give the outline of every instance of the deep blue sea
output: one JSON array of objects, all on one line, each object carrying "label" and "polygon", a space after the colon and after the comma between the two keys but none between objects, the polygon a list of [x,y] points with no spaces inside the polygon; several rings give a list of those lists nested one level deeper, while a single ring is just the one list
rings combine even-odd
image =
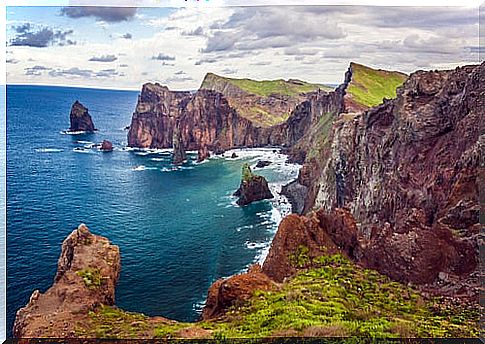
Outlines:
[{"label": "deep blue sea", "polygon": [[[216,279],[241,272],[251,264],[263,259],[282,215],[289,211],[289,206],[281,196],[272,201],[262,201],[243,208],[237,206],[231,195],[239,185],[242,162],[250,162],[253,166],[261,157],[275,162],[268,167],[254,171],[267,177],[274,194],[280,190],[281,185],[296,177],[298,166],[285,164],[285,156],[270,149],[237,151],[238,158],[213,158],[201,164],[195,164],[196,153],[189,154],[189,162],[178,168],[171,165],[170,151],[135,151],[126,148],[127,132],[124,128],[129,125],[139,92],[43,86],[7,86],[7,335],[11,337],[11,330],[17,309],[25,305],[34,289],[44,292],[53,282],[62,242],[69,233],[81,223],[86,223],[93,233],[105,236],[121,248],[122,270],[116,292],[116,304],[125,310],[142,312],[148,315],[159,315],[182,321],[192,321],[198,318],[209,287]],[[88,107],[98,132],[94,134],[68,135],[63,133],[69,126],[70,107],[76,99]],[[92,144],[111,139],[116,149],[110,153],[99,152]]]}]

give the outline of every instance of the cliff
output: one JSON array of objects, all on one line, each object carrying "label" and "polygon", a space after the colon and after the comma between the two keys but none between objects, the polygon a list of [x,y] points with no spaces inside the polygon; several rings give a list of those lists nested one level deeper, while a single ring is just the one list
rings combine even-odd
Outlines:
[{"label": "cliff", "polygon": [[76,100],[73,104],[71,108],[70,117],[70,124],[69,131],[74,132],[81,131],[92,132],[96,130],[93,123],[92,119],[89,113],[87,108],[78,101]]},{"label": "cliff", "polygon": [[[308,158],[305,166],[311,178],[305,178],[308,189],[304,212],[314,209],[331,215],[336,208],[346,208],[357,224],[345,234],[356,239],[344,250],[350,257],[397,280],[425,285],[433,292],[478,301],[478,254],[479,218],[478,185],[480,128],[476,123],[481,123],[484,111],[483,86],[484,64],[477,66],[467,66],[447,71],[415,72],[397,91],[397,98],[357,114],[340,114],[332,124],[328,136],[320,141],[314,141],[314,147],[323,143],[327,148],[316,151],[316,158],[310,162]],[[333,235],[342,236],[338,231]],[[339,244],[339,239],[333,238]]]},{"label": "cliff", "polygon": [[[263,338],[287,336],[325,337],[348,336],[383,337],[473,337],[479,334],[479,310],[444,303],[437,299],[428,300],[413,288],[394,282],[374,271],[365,269],[353,263],[332,244],[317,215],[311,219],[303,216],[291,215],[282,222],[275,240],[278,245],[291,242],[296,251],[272,251],[263,269],[257,265],[252,266],[248,272],[216,281],[209,290],[206,305],[202,314],[203,320],[193,323],[178,322],[161,317],[149,317],[143,314],[125,311],[113,305],[114,285],[119,274],[119,250],[105,238],[91,234],[83,224],[64,241],[54,285],[45,293],[34,292],[27,306],[18,311],[13,334],[19,338],[67,338],[154,339],[198,338],[205,339],[236,338]],[[281,280],[277,273],[289,276],[278,284],[268,276]],[[346,226],[345,220],[340,225]]]},{"label": "cliff", "polygon": [[324,85],[318,84],[314,84],[295,79],[285,80],[263,80],[239,79],[223,77],[209,72],[205,77],[201,85],[200,89],[212,90],[221,93],[228,101],[230,106],[234,108],[241,116],[249,120],[257,127],[268,127],[280,124],[286,121],[297,105],[306,99],[306,94],[316,91],[320,89],[330,92],[332,89]]},{"label": "cliff", "polygon": [[[341,103],[341,93],[337,96],[332,92],[322,91],[319,86],[294,80],[290,82],[276,81],[245,82],[250,84],[252,92],[273,92],[268,94],[264,93],[259,95],[248,91],[248,87],[238,87],[234,84],[238,79],[227,79],[208,74],[204,80],[201,89],[194,93],[171,91],[167,88],[158,84],[147,84],[143,86],[128,134],[128,143],[129,147],[148,148],[173,148],[174,127],[180,128],[181,143],[188,150],[200,150],[199,160],[204,160],[209,150],[219,152],[238,147],[291,146],[303,136],[319,115],[310,112],[321,109],[332,109],[339,108]],[[246,110],[254,108],[253,103],[265,110],[257,117],[248,114]]]},{"label": "cliff", "polygon": [[37,290],[33,292],[27,305],[17,312],[13,331],[14,337],[70,337],[75,336],[77,322],[81,320],[80,314],[86,314],[100,305],[113,305],[115,300],[115,287],[120,271],[120,257],[119,248],[111,244],[106,238],[90,233],[86,225],[82,224],[64,240],[53,285],[43,294]]}]

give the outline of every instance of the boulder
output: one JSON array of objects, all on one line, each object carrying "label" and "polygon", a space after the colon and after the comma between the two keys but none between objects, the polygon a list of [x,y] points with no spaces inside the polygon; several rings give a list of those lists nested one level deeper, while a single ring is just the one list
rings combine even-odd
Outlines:
[{"label": "boulder", "polygon": [[112,143],[108,140],[103,140],[102,144],[101,145],[100,150],[105,152],[109,152],[113,151],[113,147]]},{"label": "boulder", "polygon": [[256,165],[256,168],[263,168],[268,166],[273,162],[266,160],[259,160]]},{"label": "boulder", "polygon": [[242,305],[251,298],[256,290],[268,291],[276,288],[276,284],[267,276],[261,270],[260,265],[253,265],[247,273],[236,275],[226,279],[220,279],[213,283],[208,292],[207,300],[202,313],[202,319],[206,320],[222,316],[231,306],[235,306]]}]

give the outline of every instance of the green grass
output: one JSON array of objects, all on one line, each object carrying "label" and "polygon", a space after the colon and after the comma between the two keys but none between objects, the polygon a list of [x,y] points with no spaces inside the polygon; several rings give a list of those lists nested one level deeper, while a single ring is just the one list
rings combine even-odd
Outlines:
[{"label": "green grass", "polygon": [[201,88],[211,88],[211,83],[218,79],[228,82],[246,92],[264,97],[267,97],[273,94],[291,96],[295,96],[304,93],[315,91],[319,88],[323,90],[332,90],[332,88],[322,84],[309,83],[301,80],[285,80],[281,79],[275,80],[264,80],[240,79],[223,77],[208,72],[203,82]]},{"label": "green grass", "polygon": [[89,268],[81,270],[80,270],[75,273],[82,278],[86,286],[91,289],[95,289],[99,287],[104,283],[103,276],[102,277],[100,270],[96,268]]},{"label": "green grass", "polygon": [[[293,254],[295,267],[307,266],[288,281],[282,284],[280,289],[266,292],[257,291],[247,303],[231,308],[222,318],[194,323],[182,323],[164,320],[157,320],[138,313],[126,312],[115,307],[101,306],[95,311],[89,312],[87,320],[78,326],[76,334],[80,337],[119,338],[176,338],[180,330],[192,328],[209,330],[205,333],[217,340],[223,340],[227,338],[261,338],[279,336],[342,337],[352,336],[378,338],[417,337],[477,337],[479,333],[479,309],[464,309],[447,307],[439,300],[425,301],[414,289],[393,281],[373,270],[364,269],[356,265],[340,254],[309,259],[307,247],[301,246]],[[353,342],[352,337],[344,342]]]},{"label": "green grass", "polygon": [[357,103],[368,107],[372,107],[381,104],[384,98],[392,99],[396,97],[396,88],[402,85],[407,77],[406,75],[401,73],[374,69],[354,63],[351,64],[352,72],[352,81],[348,87],[347,91]]},{"label": "green grass", "polygon": [[184,328],[192,327],[193,323],[185,323],[170,321],[151,321],[149,317],[144,314],[124,311],[116,307],[103,305],[99,307],[94,311],[89,311],[87,323],[82,324],[78,324],[76,333],[79,337],[92,338],[151,338],[170,338],[176,336],[176,332]]},{"label": "green grass", "polygon": [[[225,338],[238,337],[264,337],[292,333],[296,335],[325,336],[359,336],[384,338],[401,337],[474,337],[478,336],[478,323],[479,311],[448,310],[439,312],[433,311],[432,304],[423,300],[418,293],[373,271],[360,268],[340,255],[320,257],[312,261],[312,268],[300,272],[278,291],[256,293],[249,303],[228,313],[225,319],[219,321],[214,327],[214,334]],[[307,263],[303,248],[300,253],[301,263]]]},{"label": "green grass", "polygon": [[250,167],[248,163],[244,163],[242,166],[242,180],[247,182],[251,180],[255,175],[252,172]]}]

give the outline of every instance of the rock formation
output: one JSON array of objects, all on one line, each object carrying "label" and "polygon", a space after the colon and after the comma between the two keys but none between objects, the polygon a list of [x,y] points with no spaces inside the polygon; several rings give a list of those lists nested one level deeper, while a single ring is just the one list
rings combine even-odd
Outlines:
[{"label": "rock formation", "polygon": [[240,186],[238,189],[233,195],[239,198],[236,203],[241,206],[247,205],[253,202],[265,199],[270,199],[274,197],[269,189],[268,183],[264,177],[253,174],[248,164],[244,164],[242,168],[242,178]]},{"label": "rock formation", "polygon": [[[414,72],[397,93],[397,98],[360,113],[342,113],[333,123],[325,140],[314,140],[314,146],[323,145],[324,149],[315,150],[314,159],[307,159],[300,173],[298,183],[308,188],[303,212],[310,213],[312,209],[320,209],[317,216],[321,227],[326,229],[331,239],[353,259],[398,281],[420,284],[439,294],[477,300],[478,288],[479,205],[478,200],[478,183],[480,128],[475,123],[480,123],[485,112],[483,96],[484,90],[482,79],[485,71],[485,63],[479,66],[467,66],[448,71]],[[342,213],[335,210],[339,208],[345,208],[346,226],[342,225]]]},{"label": "rock formation", "polygon": [[259,160],[256,165],[256,168],[263,168],[268,166],[271,165],[272,162],[267,160]]},{"label": "rock formation", "polygon": [[102,144],[101,145],[100,150],[105,152],[109,152],[113,151],[113,147],[112,143],[108,140],[103,140]]},{"label": "rock formation", "polygon": [[183,164],[187,157],[186,158],[186,153],[185,149],[184,144],[181,137],[179,128],[175,126],[173,133],[173,152],[172,163],[178,165]]},{"label": "rock formation", "polygon": [[70,126],[68,131],[72,132],[83,131],[88,132],[92,132],[96,130],[93,123],[91,116],[90,116],[87,108],[83,106],[80,102],[76,100],[73,104],[71,109],[70,116]]},{"label": "rock formation", "polygon": [[[240,147],[259,147],[273,145],[290,146],[297,142],[320,116],[326,112],[337,113],[341,106],[343,96],[342,92],[329,92],[320,90],[295,96],[291,102],[285,105],[288,119],[271,126],[262,126],[258,120],[251,116],[247,117],[241,107],[231,105],[229,96],[235,96],[230,92],[224,94],[218,91],[218,86],[208,89],[207,84],[195,93],[170,91],[165,87],[158,84],[144,84],[128,134],[128,143],[129,147],[148,148],[171,148],[173,144],[173,134],[175,126],[179,127],[181,140],[187,150],[212,150],[217,156],[227,150]],[[247,97],[254,100],[251,95],[241,92]],[[300,101],[294,103],[295,98]]]},{"label": "rock formation", "polygon": [[202,145],[198,150],[198,155],[197,162],[201,162],[210,157],[210,154],[208,149],[206,145]]},{"label": "rock formation", "polygon": [[206,320],[218,317],[222,315],[232,306],[242,305],[243,303],[251,298],[256,290],[268,291],[277,288],[276,284],[265,274],[263,274],[259,265],[253,265],[247,273],[236,275],[226,279],[221,279],[212,284],[208,292],[207,300],[202,313],[202,319]]},{"label": "rock formation", "polygon": [[34,337],[71,337],[75,335],[76,320],[79,320],[80,314],[86,314],[99,305],[113,305],[115,298],[115,285],[118,279],[120,271],[120,257],[119,248],[111,244],[106,238],[90,233],[86,225],[82,224],[64,240],[53,285],[43,294],[37,290],[33,292],[28,304],[17,312],[13,332],[14,336],[19,338]]}]

